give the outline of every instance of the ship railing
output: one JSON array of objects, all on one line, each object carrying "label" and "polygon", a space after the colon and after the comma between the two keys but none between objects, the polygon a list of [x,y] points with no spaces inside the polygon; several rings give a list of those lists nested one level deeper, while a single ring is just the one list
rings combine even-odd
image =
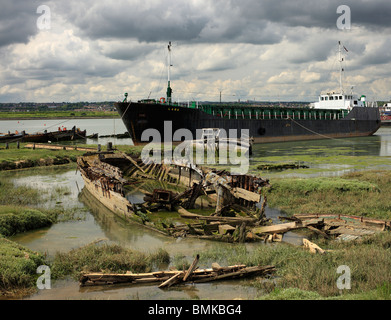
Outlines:
[{"label": "ship railing", "polygon": [[268,110],[264,111],[255,110],[255,111],[244,112],[243,110],[239,111],[216,110],[212,110],[211,114],[217,117],[224,119],[237,119],[270,120],[287,120],[291,119],[298,120],[336,120],[343,119],[350,112],[342,110],[329,111],[319,110],[312,110],[305,112],[302,111],[284,112]]}]

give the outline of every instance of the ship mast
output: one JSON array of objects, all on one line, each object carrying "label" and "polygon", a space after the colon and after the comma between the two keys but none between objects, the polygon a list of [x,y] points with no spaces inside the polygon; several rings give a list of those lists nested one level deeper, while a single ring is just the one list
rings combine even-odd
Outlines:
[{"label": "ship mast", "polygon": [[342,66],[343,59],[342,54],[341,43],[339,40],[339,54],[340,70],[340,93],[343,94],[342,76],[342,74],[344,70]]},{"label": "ship mast", "polygon": [[170,67],[172,66],[171,63],[171,40],[168,45],[168,80],[167,95],[167,103],[171,104],[171,100],[172,90],[170,86]]}]

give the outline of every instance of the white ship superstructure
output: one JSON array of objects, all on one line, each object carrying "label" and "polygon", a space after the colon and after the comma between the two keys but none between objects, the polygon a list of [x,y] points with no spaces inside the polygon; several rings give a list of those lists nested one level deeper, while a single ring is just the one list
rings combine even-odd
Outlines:
[{"label": "white ship superstructure", "polygon": [[[341,66],[344,59],[342,56],[342,46],[339,40],[339,53],[340,73],[339,84],[340,86],[339,90],[319,95],[319,100],[311,104],[311,108],[312,107],[319,109],[342,109],[350,111],[354,107],[366,107],[366,96],[364,95],[358,96],[353,93],[353,86],[351,89],[351,93],[349,94],[345,93],[343,88],[342,79],[342,75],[345,69]],[[343,48],[347,51],[345,47]]]}]

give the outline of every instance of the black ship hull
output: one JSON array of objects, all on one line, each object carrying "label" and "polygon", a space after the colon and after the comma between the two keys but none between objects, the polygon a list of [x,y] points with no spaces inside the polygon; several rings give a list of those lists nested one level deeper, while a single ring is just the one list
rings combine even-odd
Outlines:
[{"label": "black ship hull", "polygon": [[160,133],[162,141],[169,141],[172,137],[164,137],[164,121],[172,121],[172,133],[179,129],[189,129],[195,139],[200,139],[201,128],[218,128],[226,130],[228,136],[230,129],[236,129],[239,138],[243,129],[249,129],[249,136],[253,138],[254,143],[258,143],[320,139],[368,136],[374,134],[381,125],[379,109],[370,107],[354,107],[343,119],[300,119],[289,117],[278,119],[261,119],[257,118],[239,119],[233,117],[229,119],[209,114],[199,109],[180,106],[173,106],[166,104],[159,104],[124,102],[119,102],[115,105],[135,145],[148,143],[148,137],[142,139],[142,133],[147,129],[155,129]]}]

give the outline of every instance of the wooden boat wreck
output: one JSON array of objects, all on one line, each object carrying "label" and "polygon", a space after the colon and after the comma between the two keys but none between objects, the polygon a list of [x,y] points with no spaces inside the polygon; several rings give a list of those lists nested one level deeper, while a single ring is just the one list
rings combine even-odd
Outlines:
[{"label": "wooden boat wreck", "polygon": [[79,128],[73,127],[72,129],[66,130],[67,129],[61,130],[50,132],[47,131],[30,134],[23,134],[21,141],[24,142],[45,142],[52,141],[50,142],[67,141],[71,141],[79,139],[86,139],[86,130],[80,130]]},{"label": "wooden boat wreck", "polygon": [[130,284],[142,284],[159,283],[159,288],[167,288],[174,285],[190,283],[196,283],[245,277],[256,275],[265,277],[268,276],[275,271],[275,267],[270,265],[266,266],[254,266],[238,265],[223,267],[216,263],[212,263],[212,268],[202,269],[197,269],[197,264],[199,259],[199,255],[197,255],[193,262],[187,270],[175,270],[159,271],[147,273],[136,273],[128,272],[123,274],[115,273],[86,273],[82,274],[79,280],[80,287],[89,286],[121,284],[125,283]]},{"label": "wooden boat wreck", "polygon": [[[139,158],[131,156],[121,152],[111,152],[88,153],[78,158],[77,163],[85,184],[85,188],[101,203],[122,218],[140,223],[147,227],[169,236],[178,237],[194,237],[232,242],[240,242],[264,240],[263,234],[254,234],[252,229],[269,223],[264,214],[264,209],[266,205],[266,199],[261,192],[270,185],[267,180],[251,175],[236,175],[221,171],[196,166],[191,164],[173,163],[168,164],[151,162],[145,163]],[[142,184],[147,180],[164,182],[168,186],[175,186],[181,189],[172,190],[157,188],[151,192],[143,189]],[[144,193],[143,203],[136,203],[128,200],[125,193],[133,188],[137,188]]]},{"label": "wooden boat wreck", "polygon": [[25,131],[5,134],[0,134],[0,142],[18,142],[16,141],[23,142],[45,142],[71,141],[79,139],[86,139],[86,130],[81,130],[75,126],[71,129],[65,129],[67,128],[62,129],[60,128],[56,131],[49,132],[46,130],[42,132],[30,133],[26,133]]}]

